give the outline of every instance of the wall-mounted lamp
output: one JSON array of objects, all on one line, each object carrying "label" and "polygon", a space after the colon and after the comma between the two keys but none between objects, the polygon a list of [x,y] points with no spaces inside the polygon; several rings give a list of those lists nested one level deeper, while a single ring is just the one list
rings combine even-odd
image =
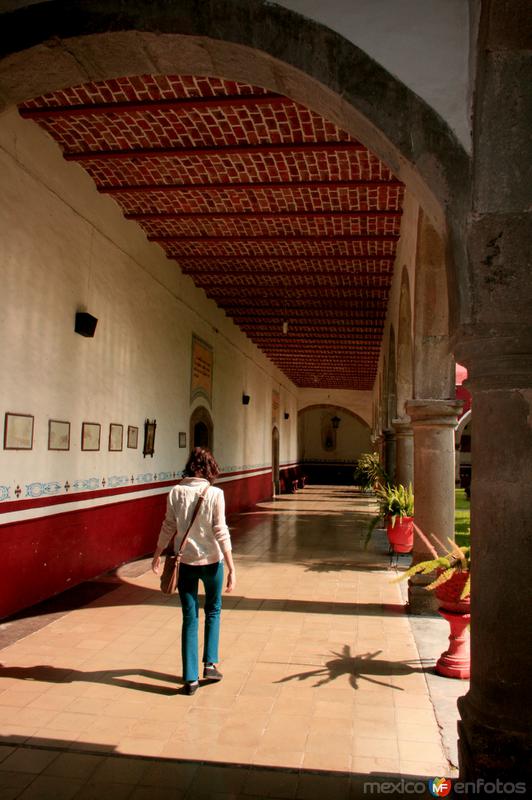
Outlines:
[{"label": "wall-mounted lamp", "polygon": [[284,412],[284,419],[287,420],[289,419],[290,415],[288,412]]},{"label": "wall-mounted lamp", "polygon": [[85,337],[91,338],[94,337],[96,327],[98,319],[86,312],[80,312],[76,312],[75,319],[75,332]]},{"label": "wall-mounted lamp", "polygon": [[247,394],[243,394],[242,397],[242,404],[244,405],[248,405],[250,401],[250,396]]},{"label": "wall-mounted lamp", "polygon": [[338,429],[341,419],[337,416],[336,415],[331,418],[331,420],[332,426],[334,430]]}]

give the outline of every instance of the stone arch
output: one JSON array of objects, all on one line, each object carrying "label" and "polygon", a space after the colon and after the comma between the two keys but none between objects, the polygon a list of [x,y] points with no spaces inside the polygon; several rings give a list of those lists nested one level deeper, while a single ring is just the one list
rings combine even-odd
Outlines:
[{"label": "stone arch", "polygon": [[470,408],[469,410],[464,413],[460,419],[457,426],[455,433],[456,440],[457,444],[459,444],[461,436],[463,432],[466,427],[471,421],[472,417],[472,412]]},{"label": "stone arch", "polygon": [[274,496],[280,494],[280,436],[278,427],[274,426],[272,430],[272,474],[273,492]]},{"label": "stone arch", "polygon": [[444,239],[424,213],[420,211],[416,257],[414,320],[414,375],[413,386],[415,399],[430,398],[436,399],[453,397],[455,389],[455,363],[450,344],[453,310],[448,298],[448,282],[446,248]]},{"label": "stone arch", "polygon": [[472,473],[472,458],[471,454],[472,432],[472,411],[470,409],[462,415],[455,431],[456,465],[456,481],[460,488],[465,489],[467,497],[470,497],[470,492]]},{"label": "stone arch", "polygon": [[357,420],[362,425],[369,429],[368,423],[361,416],[347,408],[333,403],[327,404],[324,403],[320,404],[311,404],[301,407],[298,411],[298,417],[300,417],[303,413],[312,409],[329,409],[341,412]]},{"label": "stone arch", "polygon": [[412,331],[412,315],[410,285],[408,271],[405,266],[402,273],[399,306],[399,315],[397,349],[397,413],[401,418],[405,412],[405,402],[413,397],[413,354]]},{"label": "stone arch", "polygon": [[231,0],[212,0],[202,12],[195,0],[181,0],[173,6],[148,0],[124,5],[120,0],[111,0],[104,4],[91,0],[73,7],[64,0],[50,0],[45,3],[27,5],[0,16],[4,34],[0,60],[0,108],[6,108],[34,96],[88,81],[143,74],[182,74],[213,75],[259,85],[281,93],[313,109],[352,134],[384,161],[417,199],[434,226],[452,246],[453,257],[447,260],[448,280],[456,320],[469,320],[469,287],[462,223],[467,205],[470,168],[470,159],[446,123],[416,94],[343,36],[290,10],[254,0],[239,4]]},{"label": "stone arch", "polygon": [[389,334],[388,351],[387,386],[386,411],[386,428],[390,427],[393,419],[397,416],[397,384],[396,361],[396,354],[395,333],[393,325],[391,325]]},{"label": "stone arch", "polygon": [[198,406],[192,413],[190,419],[190,447],[206,447],[213,451],[213,430],[214,430],[212,418],[206,407],[202,406]]},{"label": "stone arch", "polygon": [[387,428],[387,419],[386,419],[388,404],[388,380],[387,357],[385,353],[383,360],[381,378],[382,379],[380,399],[380,431],[381,433]]}]

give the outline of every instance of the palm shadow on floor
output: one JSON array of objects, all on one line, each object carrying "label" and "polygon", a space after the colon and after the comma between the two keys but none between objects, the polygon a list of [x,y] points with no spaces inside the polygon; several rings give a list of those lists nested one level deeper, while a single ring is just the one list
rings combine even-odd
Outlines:
[{"label": "palm shadow on floor", "polygon": [[348,675],[350,684],[354,690],[359,689],[358,682],[362,680],[401,691],[405,690],[389,682],[377,681],[377,677],[397,675],[423,674],[425,670],[420,660],[413,663],[402,661],[394,662],[376,658],[381,654],[382,650],[352,656],[350,645],[344,645],[340,653],[332,652],[336,658],[326,662],[325,665],[314,670],[294,674],[281,679],[275,683],[286,683],[292,681],[303,681],[317,678],[316,682],[311,685],[316,688],[329,684],[344,675]]}]

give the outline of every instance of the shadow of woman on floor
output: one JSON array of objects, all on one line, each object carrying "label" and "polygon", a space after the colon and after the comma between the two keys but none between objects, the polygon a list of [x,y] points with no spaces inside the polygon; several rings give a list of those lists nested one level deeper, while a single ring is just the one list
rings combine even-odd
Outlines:
[{"label": "shadow of woman on floor", "polygon": [[[143,669],[122,669],[85,672],[79,670],[45,665],[39,665],[24,667],[10,667],[0,664],[0,678],[11,678],[21,680],[55,683],[90,682],[106,684],[164,695],[174,695],[180,691],[174,684],[183,682],[174,675]],[[150,682],[143,682],[136,680],[127,680],[128,676],[146,678]],[[161,685],[162,682],[172,683],[172,687]]]},{"label": "shadow of woman on floor", "polygon": [[349,675],[349,682],[353,689],[359,689],[358,681],[362,680],[401,691],[405,690],[391,683],[377,680],[375,676],[407,675],[417,673],[423,675],[424,671],[421,660],[416,662],[417,666],[402,661],[394,662],[376,658],[383,650],[356,655],[352,655],[350,645],[344,645],[340,653],[333,652],[335,658],[325,663],[323,667],[310,671],[297,673],[281,679],[275,683],[283,683],[296,680],[302,681],[314,678],[319,678],[312,686],[319,687],[330,683],[344,675]]}]

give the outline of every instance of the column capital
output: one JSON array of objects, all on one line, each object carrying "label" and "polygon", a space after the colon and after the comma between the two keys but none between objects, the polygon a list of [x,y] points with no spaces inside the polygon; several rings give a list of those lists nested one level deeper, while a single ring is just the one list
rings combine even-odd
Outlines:
[{"label": "column capital", "polygon": [[392,420],[392,424],[398,438],[403,437],[412,437],[413,435],[412,422],[409,416],[396,419]]},{"label": "column capital", "polygon": [[471,328],[463,327],[455,337],[454,350],[457,361],[468,368],[468,376],[465,386],[480,390],[524,388],[532,387],[532,327],[520,324],[508,325],[496,329],[492,326],[476,326]]},{"label": "column capital", "polygon": [[406,402],[406,409],[411,419],[411,423],[412,427],[424,426],[437,427],[455,427],[457,423],[458,418],[463,406],[463,402],[459,400],[429,399],[417,399]]}]

